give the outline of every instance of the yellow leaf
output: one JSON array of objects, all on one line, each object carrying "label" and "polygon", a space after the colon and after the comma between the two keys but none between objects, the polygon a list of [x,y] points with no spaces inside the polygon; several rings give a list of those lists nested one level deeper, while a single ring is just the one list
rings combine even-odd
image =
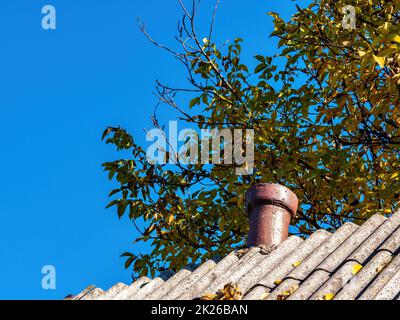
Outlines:
[{"label": "yellow leaf", "polygon": [[295,267],[298,267],[301,263],[301,261],[297,261],[292,264],[294,268]]},{"label": "yellow leaf", "polygon": [[335,295],[331,293],[326,293],[328,294],[323,295],[322,300],[332,300]]},{"label": "yellow leaf", "polygon": [[280,279],[278,279],[273,282],[275,283],[273,284],[278,285],[282,283],[282,280]]},{"label": "yellow leaf", "polygon": [[215,299],[217,295],[215,294],[206,294],[204,295],[199,299],[204,300],[213,300]]},{"label": "yellow leaf", "polygon": [[362,57],[368,52],[362,51],[364,50],[359,50],[358,53],[360,57]]},{"label": "yellow leaf", "polygon": [[150,233],[155,229],[156,225],[155,224],[151,225],[147,230],[147,233]]},{"label": "yellow leaf", "polygon": [[391,34],[390,36],[389,34],[389,38],[392,42],[393,41],[400,43],[400,36],[395,34]]},{"label": "yellow leaf", "polygon": [[373,56],[374,60],[378,63],[381,68],[384,68],[385,62],[385,57],[380,57],[373,54]]},{"label": "yellow leaf", "polygon": [[173,222],[174,218],[174,215],[170,215],[167,220],[167,222],[169,225]]},{"label": "yellow leaf", "polygon": [[225,285],[223,289],[218,290],[216,294],[206,294],[201,297],[200,296],[200,300],[241,300],[243,296],[237,285],[230,283],[229,283]]},{"label": "yellow leaf", "polygon": [[396,178],[399,174],[397,171],[395,174],[394,172],[391,176],[391,180],[392,179]]},{"label": "yellow leaf", "polygon": [[290,287],[287,291],[282,292],[277,296],[277,300],[285,300],[295,292],[298,288],[297,284],[296,286],[294,286]]},{"label": "yellow leaf", "polygon": [[357,264],[353,266],[352,269],[352,274],[355,275],[362,269],[362,265],[361,264]]},{"label": "yellow leaf", "polygon": [[387,31],[389,28],[389,22],[385,22],[383,27],[385,28],[383,29]]}]

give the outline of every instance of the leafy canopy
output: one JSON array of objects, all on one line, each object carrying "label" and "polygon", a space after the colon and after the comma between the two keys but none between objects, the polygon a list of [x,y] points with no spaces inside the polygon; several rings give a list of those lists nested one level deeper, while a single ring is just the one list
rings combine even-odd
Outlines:
[{"label": "leafy canopy", "polygon": [[[234,247],[242,244],[248,230],[247,218],[244,209],[244,194],[250,184],[260,182],[275,182],[288,186],[298,195],[301,205],[293,222],[293,234],[307,235],[319,228],[334,230],[347,221],[359,223],[376,213],[388,214],[397,209],[400,189],[399,167],[400,121],[400,1],[352,0],[315,0],[307,7],[297,7],[297,12],[286,22],[276,13],[268,13],[273,17],[274,29],[271,36],[280,39],[276,56],[267,56],[261,53],[254,58],[259,62],[255,70],[250,70],[241,59],[242,40],[238,39],[226,46],[220,46],[212,41],[212,32],[205,38],[197,36],[195,20],[199,2],[193,1],[192,9],[182,6],[185,15],[178,28],[178,50],[167,48],[153,40],[142,26],[142,30],[152,43],[166,50],[183,64],[187,73],[188,85],[184,90],[157,83],[157,90],[161,102],[179,113],[181,121],[199,129],[206,128],[255,129],[255,169],[252,175],[236,176],[234,166],[221,164],[209,165],[177,165],[173,167],[160,164],[151,165],[146,160],[145,150],[122,128],[108,128],[102,137],[119,149],[131,152],[131,158],[104,163],[110,179],[116,179],[120,187],[110,193],[114,198],[108,206],[116,206],[119,217],[126,213],[135,225],[141,220],[146,227],[136,241],[151,242],[152,250],[150,254],[135,255],[124,253],[127,258],[125,266],[138,275],[154,274],[166,268],[176,270],[189,263],[203,261],[217,255],[224,256]],[[356,29],[346,29],[342,27],[343,14],[342,7],[352,4],[356,10]],[[190,94],[191,101],[188,107],[180,106],[176,100],[176,94]],[[155,117],[154,124],[159,125]]]}]

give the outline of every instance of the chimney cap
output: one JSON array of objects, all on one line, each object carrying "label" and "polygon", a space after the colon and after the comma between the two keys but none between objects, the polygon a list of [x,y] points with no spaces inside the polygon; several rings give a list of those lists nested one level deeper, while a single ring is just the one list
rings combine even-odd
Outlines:
[{"label": "chimney cap", "polygon": [[246,193],[246,208],[249,218],[249,232],[247,242],[247,246],[265,246],[269,248],[273,248],[287,239],[289,226],[291,220],[296,213],[298,202],[297,196],[288,188],[278,184],[269,183],[252,185]]},{"label": "chimney cap", "polygon": [[274,205],[282,207],[290,213],[292,218],[296,213],[298,206],[298,199],[295,193],[288,188],[282,185],[275,183],[259,183],[251,186],[247,191],[245,197],[245,201],[246,211],[248,215],[250,215],[252,207],[263,205]]}]

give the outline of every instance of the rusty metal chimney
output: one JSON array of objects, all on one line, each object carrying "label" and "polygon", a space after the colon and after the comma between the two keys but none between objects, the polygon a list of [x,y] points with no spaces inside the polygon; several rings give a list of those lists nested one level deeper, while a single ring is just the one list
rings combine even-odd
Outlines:
[{"label": "rusty metal chimney", "polygon": [[246,193],[246,209],[250,222],[250,226],[247,243],[248,246],[265,246],[270,247],[278,245],[287,239],[289,225],[292,218],[296,213],[298,205],[298,198],[293,192],[286,187],[278,184],[266,183],[253,185]]}]

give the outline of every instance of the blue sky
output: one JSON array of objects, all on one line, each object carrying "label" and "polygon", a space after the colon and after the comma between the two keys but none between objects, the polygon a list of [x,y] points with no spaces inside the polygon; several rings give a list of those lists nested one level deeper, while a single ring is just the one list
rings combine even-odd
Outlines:
[{"label": "blue sky", "polygon": [[[173,38],[181,12],[176,0],[55,0],[51,1],[27,0],[2,0],[0,4],[0,122],[2,134],[0,154],[1,179],[0,192],[0,299],[59,299],[70,293],[77,293],[92,283],[105,289],[120,281],[130,283],[130,273],[124,270],[123,259],[118,256],[124,251],[145,252],[148,248],[140,244],[131,244],[137,235],[132,224],[126,219],[118,220],[115,209],[104,209],[108,201],[107,195],[113,186],[102,169],[101,163],[113,160],[119,156],[112,147],[101,142],[101,135],[106,126],[122,126],[132,133],[136,141],[146,144],[143,128],[151,128],[150,116],[157,102],[153,92],[155,79],[180,87],[185,81],[185,72],[174,59],[148,43],[137,27],[136,18],[141,17],[153,37],[169,45],[174,45]],[[287,18],[294,10],[294,2],[287,0],[274,1],[260,0],[221,0],[214,32],[220,42],[240,36],[244,39],[244,61],[252,66],[254,54],[274,54],[276,41],[267,36],[272,30],[272,20],[265,12],[277,11]],[[57,29],[44,31],[41,27],[42,7],[48,4],[54,5],[57,11]],[[44,290],[41,285],[43,265],[53,265],[56,269],[56,290]],[[213,1],[205,0],[199,20],[199,31],[207,29]],[[162,121],[174,120],[169,112],[161,112]]]}]

